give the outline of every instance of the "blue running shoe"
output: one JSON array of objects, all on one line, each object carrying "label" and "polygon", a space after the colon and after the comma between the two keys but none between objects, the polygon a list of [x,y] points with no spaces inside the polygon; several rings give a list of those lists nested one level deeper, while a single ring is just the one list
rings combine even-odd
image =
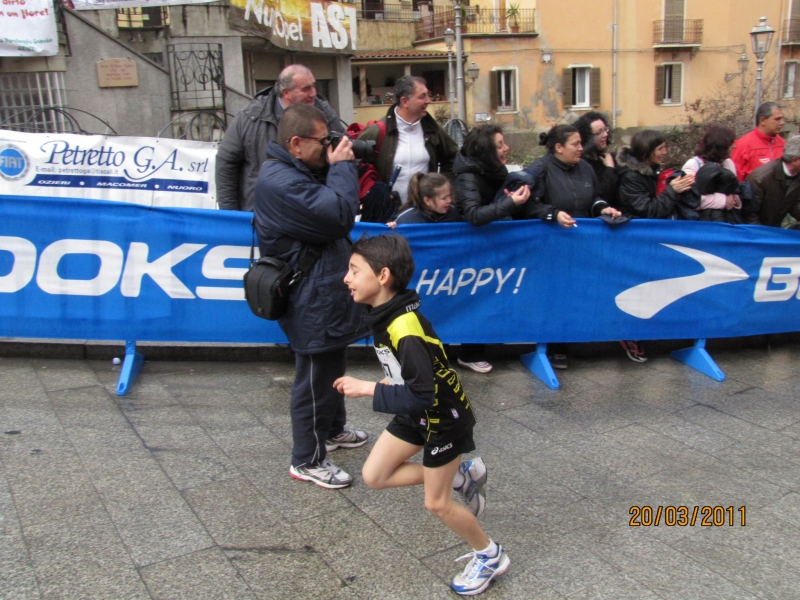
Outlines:
[{"label": "blue running shoe", "polygon": [[482,593],[489,585],[494,578],[505,573],[510,565],[510,559],[502,546],[498,545],[498,554],[494,557],[488,557],[484,555],[472,552],[459,558],[456,562],[469,558],[471,559],[464,571],[453,579],[450,587],[461,596],[470,596]]},{"label": "blue running shoe", "polygon": [[460,487],[454,488],[460,495],[468,509],[477,517],[481,516],[485,508],[485,499],[484,488],[487,478],[487,469],[484,462],[480,457],[462,462],[459,468],[460,473],[464,474],[464,481]]}]

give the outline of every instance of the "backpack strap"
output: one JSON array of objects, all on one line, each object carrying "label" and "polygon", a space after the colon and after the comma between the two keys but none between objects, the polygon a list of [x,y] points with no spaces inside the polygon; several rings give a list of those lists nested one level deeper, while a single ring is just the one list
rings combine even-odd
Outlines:
[{"label": "backpack strap", "polygon": [[386,123],[382,120],[378,120],[376,123],[379,129],[379,133],[375,149],[375,155],[379,154],[384,140],[386,135]]},{"label": "backpack strap", "polygon": [[[305,255],[298,263],[289,285],[292,286],[304,277],[310,270],[322,254],[322,246],[307,246],[307,250]],[[254,263],[254,248],[256,239],[255,222],[255,217],[251,218],[252,236],[250,254],[250,268]]]}]

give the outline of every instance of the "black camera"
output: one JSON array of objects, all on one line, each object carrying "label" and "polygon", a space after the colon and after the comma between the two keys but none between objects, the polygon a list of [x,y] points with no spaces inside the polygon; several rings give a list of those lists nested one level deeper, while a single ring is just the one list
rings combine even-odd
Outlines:
[{"label": "black camera", "polygon": [[[371,162],[373,158],[376,142],[372,140],[367,141],[363,140],[352,140],[352,150],[356,159]],[[332,132],[328,135],[331,140],[331,147],[335,149],[339,143],[347,135],[339,132]]]}]

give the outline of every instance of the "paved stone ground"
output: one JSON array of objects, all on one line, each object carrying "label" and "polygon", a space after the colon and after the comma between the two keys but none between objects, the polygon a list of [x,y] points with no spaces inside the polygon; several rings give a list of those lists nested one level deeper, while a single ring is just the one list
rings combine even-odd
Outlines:
[{"label": "paved stone ground", "polygon": [[[459,568],[452,562],[468,549],[423,509],[421,489],[371,491],[357,478],[351,489],[330,492],[288,477],[290,437],[288,402],[293,366],[287,363],[148,362],[128,397],[115,396],[118,368],[107,361],[0,358],[0,598],[361,599],[454,599],[446,584]],[[493,584],[483,597],[528,599],[771,598],[800,598],[800,413],[797,344],[715,353],[729,380],[720,384],[664,356],[638,366],[619,355],[574,360],[556,393],[547,389],[514,360],[499,361],[491,375],[464,374],[464,383],[478,412],[477,443],[489,469],[487,510],[481,522],[489,534],[508,548],[512,561],[510,572]],[[645,527],[629,527],[631,506],[733,506],[735,526],[705,527],[673,526]],[[389,418],[372,412],[368,399],[349,400],[350,422],[377,436]],[[369,448],[335,452],[333,459],[357,476]],[[378,379],[377,362],[354,362],[351,373]],[[746,507],[746,526],[742,526],[740,507]]]}]

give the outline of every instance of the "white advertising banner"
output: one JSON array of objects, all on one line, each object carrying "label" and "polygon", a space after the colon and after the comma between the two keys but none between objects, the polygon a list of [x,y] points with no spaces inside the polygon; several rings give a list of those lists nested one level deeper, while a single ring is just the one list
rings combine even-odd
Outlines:
[{"label": "white advertising banner", "polygon": [[0,56],[15,57],[53,56],[58,53],[58,40],[55,15],[52,0],[3,0],[0,6]]},{"label": "white advertising banner", "polygon": [[[91,10],[104,9],[133,8],[155,6],[161,6],[211,3],[216,0],[72,0],[74,10]],[[68,6],[70,2],[65,2]]]},{"label": "white advertising banner", "polygon": [[216,209],[216,193],[213,174],[217,147],[216,143],[153,138],[24,133],[0,129],[0,188],[5,195],[74,198],[119,201],[149,206]]}]

